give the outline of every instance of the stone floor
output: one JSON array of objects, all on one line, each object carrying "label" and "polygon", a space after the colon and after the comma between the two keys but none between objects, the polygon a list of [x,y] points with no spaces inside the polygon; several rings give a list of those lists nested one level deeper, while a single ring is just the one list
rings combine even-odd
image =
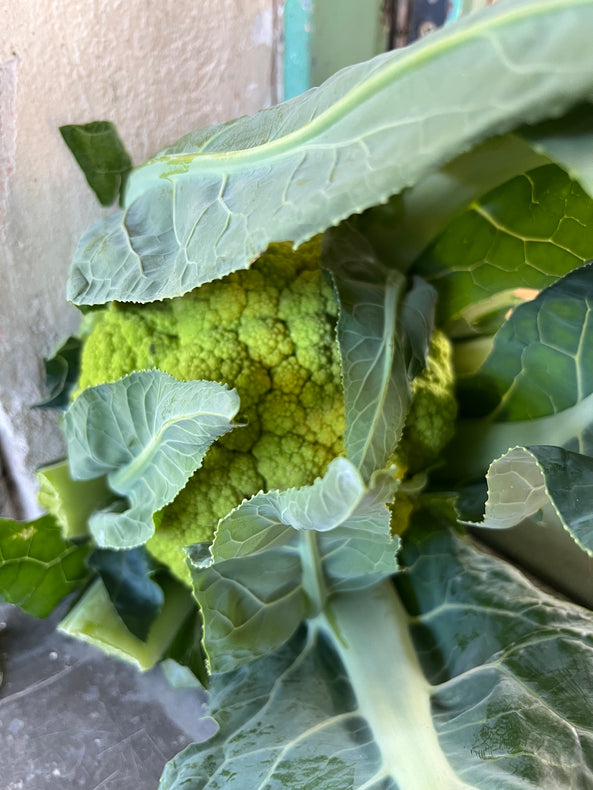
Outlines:
[{"label": "stone floor", "polygon": [[1,786],[5,790],[155,790],[165,762],[189,743],[207,738],[215,729],[213,723],[204,717],[205,694],[199,690],[171,689],[158,669],[142,674],[130,665],[103,655],[91,647],[56,632],[54,626],[62,612],[45,621],[33,620],[14,607],[4,604],[0,608],[0,668],[4,675],[0,689],[0,746]]}]

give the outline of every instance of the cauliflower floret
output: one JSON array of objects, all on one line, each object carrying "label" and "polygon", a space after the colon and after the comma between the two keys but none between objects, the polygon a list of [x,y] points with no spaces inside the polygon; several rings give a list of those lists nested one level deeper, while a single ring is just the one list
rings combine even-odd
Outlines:
[{"label": "cauliflower floret", "polygon": [[249,453],[235,452],[216,444],[211,447],[204,460],[203,465],[170,505],[163,509],[155,520],[158,525],[154,535],[146,544],[148,550],[169,568],[178,578],[190,584],[191,578],[186,563],[183,548],[197,542],[210,542],[219,519],[228,513],[244,499],[264,488],[264,479],[257,470],[255,458]]},{"label": "cauliflower floret", "polygon": [[413,402],[405,423],[403,434],[395,455],[395,464],[405,470],[406,475],[412,475],[432,465],[453,436],[457,414],[457,406],[451,344],[446,335],[437,328],[432,334],[426,366],[412,383]]}]

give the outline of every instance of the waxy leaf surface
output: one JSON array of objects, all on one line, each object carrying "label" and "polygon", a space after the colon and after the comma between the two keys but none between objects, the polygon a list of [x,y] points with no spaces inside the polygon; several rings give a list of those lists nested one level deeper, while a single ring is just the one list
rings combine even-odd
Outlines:
[{"label": "waxy leaf surface", "polygon": [[154,532],[152,515],[173,499],[200,465],[211,443],[233,428],[232,419],[240,407],[237,392],[215,382],[205,381],[181,382],[158,370],[130,374],[119,381],[90,388],[82,392],[66,413],[64,420],[71,472],[75,479],[91,479],[105,475],[112,490],[123,498],[108,508],[97,511],[89,518],[89,529],[98,545],[107,548],[132,548],[145,542]]},{"label": "waxy leaf surface", "polygon": [[[458,156],[491,137],[511,131],[519,125],[561,115],[580,102],[593,100],[593,54],[589,45],[589,31],[593,25],[593,7],[589,0],[534,0],[497,6],[486,14],[474,14],[412,45],[341,71],[321,87],[256,116],[190,134],[129,175],[124,210],[91,227],[81,239],[70,275],[67,297],[76,304],[97,304],[116,299],[142,302],[179,295],[199,285],[250,265],[273,241],[291,240],[298,244],[355,213],[378,204],[418,182]],[[465,79],[442,80],[443,69]]]}]

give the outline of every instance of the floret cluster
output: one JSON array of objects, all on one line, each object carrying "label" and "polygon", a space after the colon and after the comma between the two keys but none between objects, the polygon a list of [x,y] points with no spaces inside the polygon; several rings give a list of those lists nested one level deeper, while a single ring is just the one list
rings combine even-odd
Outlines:
[{"label": "floret cluster", "polygon": [[343,452],[344,408],[340,355],[336,335],[337,305],[333,290],[319,266],[320,240],[315,239],[293,252],[289,244],[275,244],[248,270],[239,271],[178,298],[150,304],[113,304],[93,321],[93,329],[84,346],[78,390],[101,383],[114,381],[134,370],[158,368],[181,380],[205,379],[221,382],[237,389],[241,400],[240,426],[211,447],[202,466],[173,503],[160,514],[158,529],[147,548],[182,575],[186,574],[180,547],[211,539],[217,521],[246,498],[262,490],[284,489],[308,484],[324,473],[330,461]]}]

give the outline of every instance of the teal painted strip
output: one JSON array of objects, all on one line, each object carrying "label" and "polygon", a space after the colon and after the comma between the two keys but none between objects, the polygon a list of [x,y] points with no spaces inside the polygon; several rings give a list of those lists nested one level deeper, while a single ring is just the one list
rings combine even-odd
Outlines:
[{"label": "teal painted strip", "polygon": [[313,31],[313,0],[286,0],[284,7],[284,66],[283,81],[284,99],[289,99],[302,93],[311,87],[311,50]]},{"label": "teal painted strip", "polygon": [[447,15],[447,22],[453,21],[457,19],[461,16],[462,10],[462,0],[449,0],[450,4],[450,8]]}]

